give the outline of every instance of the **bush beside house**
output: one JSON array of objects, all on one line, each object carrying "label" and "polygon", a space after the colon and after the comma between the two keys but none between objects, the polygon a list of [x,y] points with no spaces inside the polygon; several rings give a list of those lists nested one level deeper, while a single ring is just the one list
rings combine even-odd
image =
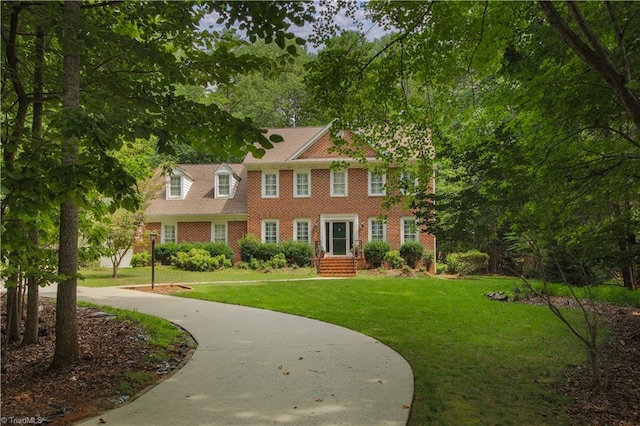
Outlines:
[{"label": "bush beside house", "polygon": [[401,246],[399,250],[399,254],[406,263],[410,268],[415,269],[420,262],[423,258],[424,253],[424,249],[423,245],[416,241],[408,241]]},{"label": "bush beside house", "polygon": [[370,267],[374,268],[378,268],[382,266],[386,253],[391,250],[390,244],[384,241],[371,241],[364,245],[364,256],[366,261]]}]

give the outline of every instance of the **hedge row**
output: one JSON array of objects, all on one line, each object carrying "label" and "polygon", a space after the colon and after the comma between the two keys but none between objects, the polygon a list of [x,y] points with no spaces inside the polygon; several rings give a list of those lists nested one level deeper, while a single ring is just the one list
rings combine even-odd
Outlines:
[{"label": "hedge row", "polygon": [[242,262],[248,263],[252,261],[268,262],[280,254],[284,255],[286,262],[289,266],[307,267],[313,265],[313,247],[309,243],[297,241],[285,241],[281,243],[264,243],[257,237],[253,235],[246,235],[238,241],[240,249],[240,258]]}]

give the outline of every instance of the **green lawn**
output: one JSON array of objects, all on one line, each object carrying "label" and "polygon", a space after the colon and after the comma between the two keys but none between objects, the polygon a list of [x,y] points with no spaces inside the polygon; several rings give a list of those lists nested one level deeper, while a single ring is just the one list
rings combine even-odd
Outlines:
[{"label": "green lawn", "polygon": [[[300,279],[312,277],[316,277],[316,270],[312,268],[305,268],[278,270],[267,272],[233,269],[220,270],[211,272],[198,272],[181,270],[169,266],[157,265],[155,269],[155,284],[172,283],[220,282],[231,281],[255,281],[285,279]],[[79,272],[83,278],[79,281],[79,285],[90,287],[97,287],[151,284],[151,267],[142,268],[120,268],[117,279],[112,278],[111,268],[89,269],[83,269]]]},{"label": "green lawn", "polygon": [[490,291],[511,291],[521,283],[513,278],[482,278],[449,280],[437,278],[402,278],[389,275],[385,277],[361,277],[344,280],[300,281],[260,283],[199,285],[183,296],[258,307],[315,318],[356,330],[380,340],[404,356],[413,368],[415,379],[415,398],[411,412],[410,425],[461,425],[516,425],[571,424],[562,407],[566,401],[555,391],[555,385],[561,382],[564,368],[584,362],[585,351],[579,342],[547,308],[486,300],[485,294]]}]

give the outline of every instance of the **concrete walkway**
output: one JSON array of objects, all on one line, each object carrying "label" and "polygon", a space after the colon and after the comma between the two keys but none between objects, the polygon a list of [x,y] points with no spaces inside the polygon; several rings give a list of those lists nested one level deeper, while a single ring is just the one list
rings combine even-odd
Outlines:
[{"label": "concrete walkway", "polygon": [[[309,319],[264,310],[114,288],[96,288],[78,287],[78,299],[141,312],[164,318],[186,328],[199,344],[191,360],[180,370],[132,402],[99,416],[110,425],[351,425],[406,425],[413,394],[413,374],[407,362],[394,351],[374,339],[341,327]],[[42,296],[55,296],[55,286],[41,290]],[[98,417],[80,423],[84,425],[99,425]]]}]

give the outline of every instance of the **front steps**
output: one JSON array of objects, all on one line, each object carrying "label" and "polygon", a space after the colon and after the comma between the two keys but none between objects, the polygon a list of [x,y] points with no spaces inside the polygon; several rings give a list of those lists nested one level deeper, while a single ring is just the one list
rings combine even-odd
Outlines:
[{"label": "front steps", "polygon": [[325,257],[320,259],[320,264],[318,270],[318,275],[328,277],[351,277],[356,275],[357,265],[354,258],[348,257]]}]

